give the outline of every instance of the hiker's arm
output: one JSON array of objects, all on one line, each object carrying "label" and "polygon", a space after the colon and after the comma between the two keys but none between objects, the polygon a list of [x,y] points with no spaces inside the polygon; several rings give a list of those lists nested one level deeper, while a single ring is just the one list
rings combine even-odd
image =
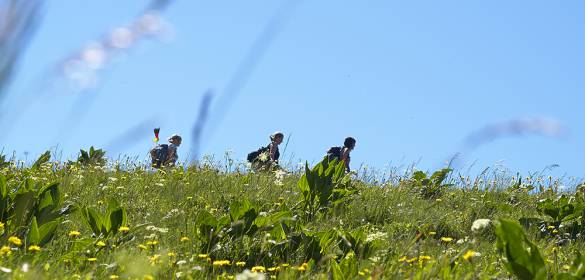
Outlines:
[{"label": "hiker's arm", "polygon": [[278,161],[275,158],[276,149],[277,149],[273,143],[272,145],[271,143],[269,152],[270,158],[270,160],[274,162],[274,161]]},{"label": "hiker's arm", "polygon": [[342,160],[344,161],[346,168],[347,172],[351,171],[350,170],[350,164],[349,149],[344,149],[342,153]]}]

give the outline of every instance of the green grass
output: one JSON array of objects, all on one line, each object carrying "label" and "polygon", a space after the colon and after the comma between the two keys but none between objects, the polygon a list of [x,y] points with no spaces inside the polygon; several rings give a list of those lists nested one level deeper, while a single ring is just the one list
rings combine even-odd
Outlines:
[{"label": "green grass", "polygon": [[[25,279],[108,279],[113,275],[128,279],[232,279],[247,269],[266,270],[265,279],[326,279],[342,277],[338,279],[497,279],[514,278],[505,267],[506,261],[496,248],[496,237],[493,225],[480,232],[470,232],[475,219],[519,219],[525,217],[546,218],[538,209],[538,200],[559,197],[555,180],[534,178],[534,183],[513,186],[517,180],[510,177],[479,178],[473,181],[455,176],[446,180],[456,185],[441,187],[441,194],[425,199],[421,187],[407,175],[395,177],[381,185],[354,179],[346,186],[355,192],[337,204],[327,203],[314,213],[307,213],[298,184],[302,174],[286,174],[280,183],[274,173],[251,174],[235,171],[226,173],[221,170],[234,168],[213,166],[184,168],[178,167],[154,172],[139,164],[126,168],[47,162],[34,169],[8,164],[0,172],[6,178],[9,191],[15,192],[24,180],[31,179],[40,184],[59,183],[63,203],[83,207],[95,207],[105,212],[109,199],[116,199],[126,209],[129,233],[119,232],[110,237],[92,236],[92,231],[82,218],[81,211],[75,211],[61,218],[54,238],[35,253],[26,249],[31,245],[25,233],[18,236],[25,244],[19,247],[9,243],[8,238],[14,233],[6,232],[0,238],[1,246],[9,246],[11,251],[1,253],[0,266],[0,278]],[[581,236],[567,238],[563,231],[542,233],[537,227],[528,227],[525,232],[538,247],[546,262],[550,275],[567,270],[577,252],[585,249]],[[204,213],[225,223],[213,232],[204,232],[203,224],[210,223]],[[236,208],[235,202],[249,201],[250,207],[239,206],[246,215],[230,220],[230,211]],[[80,237],[69,237],[70,231],[80,231]],[[579,201],[582,193],[567,193]],[[219,266],[218,260],[229,260],[229,265]],[[479,253],[473,257],[463,258],[470,251]],[[255,223],[259,226],[252,230],[245,229]],[[107,245],[102,247],[96,245],[100,240]],[[246,217],[253,217],[251,224],[246,222]]]}]

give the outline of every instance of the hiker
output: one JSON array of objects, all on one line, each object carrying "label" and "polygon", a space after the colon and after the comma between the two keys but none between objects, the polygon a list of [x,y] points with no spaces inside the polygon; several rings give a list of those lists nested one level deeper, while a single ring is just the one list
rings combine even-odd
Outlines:
[{"label": "hiker", "polygon": [[[177,149],[182,144],[182,138],[177,134],[173,134],[168,139],[169,144],[160,144],[153,148],[150,153],[151,154],[152,162],[153,167],[158,168],[162,166],[174,166],[178,159]],[[157,136],[155,139],[159,137]]]},{"label": "hiker", "polygon": [[330,161],[336,159],[339,161],[343,161],[345,164],[347,173],[348,172],[350,172],[350,159],[351,161],[350,152],[355,148],[356,142],[356,140],[352,137],[348,137],[344,140],[344,144],[343,147],[331,147],[327,152],[327,156]]},{"label": "hiker", "polygon": [[278,146],[283,142],[284,137],[284,133],[278,131],[270,135],[270,139],[271,143],[265,147],[262,147],[256,151],[252,152],[248,154],[247,160],[252,163],[254,168],[256,169],[271,168],[277,166],[280,155]]}]

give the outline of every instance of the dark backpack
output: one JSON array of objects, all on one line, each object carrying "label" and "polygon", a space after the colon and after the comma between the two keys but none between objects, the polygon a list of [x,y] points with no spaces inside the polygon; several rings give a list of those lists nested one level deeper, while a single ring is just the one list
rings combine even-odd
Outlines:
[{"label": "dark backpack", "polygon": [[248,154],[247,157],[248,162],[254,162],[257,160],[258,160],[259,155],[261,154],[269,151],[269,147],[271,146],[267,145],[269,146],[259,148],[257,151],[254,151]]},{"label": "dark backpack", "polygon": [[331,160],[337,159],[338,161],[341,160],[342,147],[331,147],[327,152],[327,154],[329,161],[333,161]]},{"label": "dark backpack", "polygon": [[166,144],[159,144],[150,151],[153,166],[158,168],[165,162],[166,162],[168,156],[169,146]]}]

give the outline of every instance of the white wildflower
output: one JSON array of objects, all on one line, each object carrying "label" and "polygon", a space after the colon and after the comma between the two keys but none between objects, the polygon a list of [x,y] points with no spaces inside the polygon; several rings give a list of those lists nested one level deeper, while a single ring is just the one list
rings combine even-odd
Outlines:
[{"label": "white wildflower", "polygon": [[264,274],[262,273],[251,272],[250,270],[246,269],[246,270],[236,276],[236,280],[264,280],[265,278]]},{"label": "white wildflower", "polygon": [[491,220],[489,219],[478,219],[474,221],[472,225],[471,230],[473,232],[479,231],[487,227],[491,224]]},{"label": "white wildflower", "polygon": [[371,242],[375,240],[387,238],[387,234],[383,232],[377,232],[375,233],[367,235],[366,242]]}]

